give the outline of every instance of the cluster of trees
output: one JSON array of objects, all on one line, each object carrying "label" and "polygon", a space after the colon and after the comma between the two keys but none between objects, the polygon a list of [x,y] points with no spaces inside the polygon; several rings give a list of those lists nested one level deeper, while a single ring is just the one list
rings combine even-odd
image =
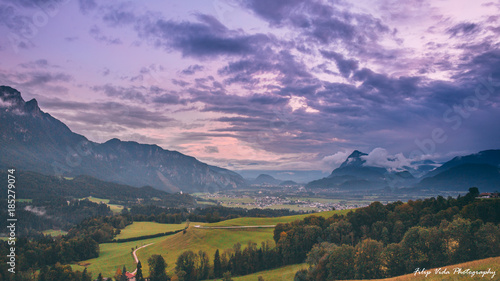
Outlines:
[{"label": "cluster of trees", "polygon": [[154,221],[160,223],[181,223],[187,220],[197,222],[206,222],[211,223],[241,217],[277,217],[301,214],[299,212],[287,210],[287,209],[276,210],[270,209],[256,209],[231,208],[220,206],[213,206],[202,208],[197,208],[190,210],[183,208],[164,208],[152,205],[136,205],[131,207],[130,212],[132,214],[134,221]]},{"label": "cluster of trees", "polygon": [[391,277],[411,273],[417,268],[433,268],[483,258],[497,256],[500,252],[500,247],[497,240],[500,235],[500,228],[492,223],[485,224],[478,220],[474,221],[457,217],[451,222],[444,221],[440,226],[427,228],[419,226],[412,227],[405,233],[401,242],[388,244],[369,238],[364,239],[355,246],[348,244],[337,244],[326,242],[316,244],[308,254],[306,260],[310,268],[297,273],[296,280],[323,280],[346,279],[367,279]]},{"label": "cluster of trees", "polygon": [[250,241],[244,249],[240,243],[235,244],[231,249],[227,249],[222,253],[217,249],[213,258],[213,262],[210,262],[210,258],[206,252],[200,250],[198,253],[191,251],[185,251],[178,257],[175,269],[176,275],[179,280],[190,281],[211,279],[212,278],[227,278],[231,276],[245,275],[260,271],[277,267],[281,264],[281,260],[277,251],[269,242],[263,243],[259,249],[256,243]]},{"label": "cluster of trees", "polygon": [[311,280],[373,278],[389,277],[413,272],[416,267],[430,268],[500,255],[498,240],[500,229],[498,225],[500,205],[500,200],[474,200],[479,193],[476,188],[472,188],[466,196],[455,199],[451,198],[445,199],[441,197],[414,201],[406,203],[396,202],[385,206],[377,202],[344,216],[334,216],[328,219],[313,217],[287,224],[280,224],[275,228],[274,237],[283,260],[283,264],[299,263],[307,259],[312,267],[308,270],[297,273],[298,280]]},{"label": "cluster of trees", "polygon": [[[19,272],[28,272],[38,269],[44,270],[52,274],[56,274],[51,272],[66,272],[67,268],[63,266],[57,265],[57,263],[63,264],[95,258],[99,256],[99,243],[108,242],[112,240],[115,235],[119,234],[120,230],[132,222],[130,215],[118,215],[120,216],[96,217],[85,219],[73,228],[64,236],[54,237],[47,235],[39,235],[31,238],[23,237],[18,237],[15,244],[16,250],[16,270]],[[7,241],[0,241],[0,272],[7,272],[7,256],[10,252],[10,246]],[[68,273],[77,275],[83,273],[72,272]],[[47,265],[52,267],[46,269]],[[51,279],[41,279],[44,280],[53,280]],[[72,279],[63,279],[66,280],[74,280]]]},{"label": "cluster of trees", "polygon": [[115,236],[119,234],[123,228],[133,223],[132,217],[124,211],[122,215],[110,216],[92,217],[84,220],[70,230],[66,236],[69,237],[89,237],[95,241],[99,243],[111,242]]},{"label": "cluster of trees", "polygon": [[[65,237],[61,237],[53,238],[49,236],[44,237],[35,241],[31,241],[26,238],[17,238],[15,246],[16,250],[16,272],[29,272],[41,268],[42,270],[47,266],[53,266],[49,271],[53,270],[57,271],[61,269],[60,267],[53,267],[58,263],[69,263],[98,257],[99,253],[99,243],[88,237],[75,237],[71,238]],[[7,261],[7,256],[10,252],[10,246],[7,241],[0,242],[0,272],[7,272],[8,266]],[[44,279],[48,281],[53,279]],[[72,279],[64,279],[67,280],[74,280]]]},{"label": "cluster of trees", "polygon": [[[68,200],[61,197],[45,200],[34,200],[31,202],[18,201],[16,208],[16,217],[24,223],[18,225],[17,234],[19,236],[31,237],[36,236],[42,231],[48,229],[60,229],[67,230],[79,223],[86,218],[97,216],[106,216],[113,215],[109,207],[105,204],[100,204],[92,202],[88,200],[80,200],[74,199]],[[0,200],[0,217],[7,217],[7,200]]]}]

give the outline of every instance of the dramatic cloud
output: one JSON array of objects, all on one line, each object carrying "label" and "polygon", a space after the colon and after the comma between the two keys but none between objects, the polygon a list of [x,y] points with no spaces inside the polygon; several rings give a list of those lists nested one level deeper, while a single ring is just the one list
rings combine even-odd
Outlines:
[{"label": "dramatic cloud", "polygon": [[[496,147],[500,134],[498,125],[500,98],[500,51],[499,6],[490,2],[450,1],[411,1],[402,3],[391,0],[375,1],[232,0],[208,2],[195,7],[187,2],[150,1],[140,2],[80,0],[73,4],[66,1],[27,1],[0,0],[0,29],[6,36],[1,40],[0,83],[18,88],[27,99],[36,97],[44,110],[63,120],[75,131],[99,139],[120,138],[159,144],[192,155],[210,163],[238,169],[308,169],[328,171],[341,164],[353,149],[372,152],[365,158],[368,164],[395,170],[403,169],[415,157],[441,160],[460,151],[477,151]],[[435,142],[436,131],[443,138]]]},{"label": "dramatic cloud", "polygon": [[196,57],[200,58],[209,57],[215,57],[221,55],[242,55],[255,52],[265,44],[269,42],[269,38],[263,34],[247,35],[239,31],[233,30],[229,30],[214,17],[209,15],[200,14],[196,16],[198,22],[178,22],[170,20],[160,19],[155,19],[154,15],[143,17],[137,27],[140,36],[150,41],[157,47],[162,47],[168,50],[178,50],[186,57]]},{"label": "dramatic cloud", "polygon": [[380,148],[374,148],[368,155],[360,157],[366,161],[364,165],[368,166],[372,166],[385,168],[392,171],[400,170],[404,170],[412,166],[411,161],[406,158],[403,154],[399,153],[395,155],[390,155],[386,149]]}]

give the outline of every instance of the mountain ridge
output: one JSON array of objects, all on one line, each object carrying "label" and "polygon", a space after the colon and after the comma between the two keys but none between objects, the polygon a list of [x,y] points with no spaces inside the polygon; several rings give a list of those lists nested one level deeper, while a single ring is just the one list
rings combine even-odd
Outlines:
[{"label": "mountain ridge", "polygon": [[83,136],[73,132],[62,122],[41,110],[35,98],[27,103],[23,100],[20,92],[13,88],[6,86],[0,86],[0,151],[2,155],[0,162],[0,167],[4,168],[15,167],[19,169],[46,174],[53,174],[64,176],[88,175],[103,180],[140,187],[145,185],[149,185],[161,190],[172,192],[184,191],[193,192],[216,191],[222,189],[231,189],[245,186],[244,179],[237,173],[201,162],[194,157],[185,155],[179,152],[164,149],[157,145],[149,145],[131,141],[122,141],[116,138],[111,139],[103,143],[95,143]]}]

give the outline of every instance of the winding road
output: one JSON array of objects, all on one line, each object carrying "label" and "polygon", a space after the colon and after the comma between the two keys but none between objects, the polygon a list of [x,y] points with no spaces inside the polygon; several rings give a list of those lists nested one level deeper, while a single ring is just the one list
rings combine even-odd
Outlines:
[{"label": "winding road", "polygon": [[[132,253],[135,260],[136,264],[140,261],[139,260],[136,254],[136,252],[140,249],[144,248],[153,244],[155,243],[149,243],[151,244],[144,245],[134,250],[133,253]],[[130,273],[136,275],[137,268],[132,272]]]}]

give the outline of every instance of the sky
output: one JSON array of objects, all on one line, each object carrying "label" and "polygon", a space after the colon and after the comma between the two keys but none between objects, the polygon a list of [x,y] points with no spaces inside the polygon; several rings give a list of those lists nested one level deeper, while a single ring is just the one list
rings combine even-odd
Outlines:
[{"label": "sky", "polygon": [[17,88],[26,101],[35,97],[42,110],[67,124],[71,130],[99,143],[115,138],[152,144],[193,156],[204,162],[235,170],[313,170],[330,171],[341,164],[354,149],[369,153],[367,159],[372,164],[396,169],[423,159],[442,161],[483,150],[500,148],[500,1],[451,0],[447,1],[323,1],[273,0],[124,1],[73,0],[0,0],[0,84]]}]

